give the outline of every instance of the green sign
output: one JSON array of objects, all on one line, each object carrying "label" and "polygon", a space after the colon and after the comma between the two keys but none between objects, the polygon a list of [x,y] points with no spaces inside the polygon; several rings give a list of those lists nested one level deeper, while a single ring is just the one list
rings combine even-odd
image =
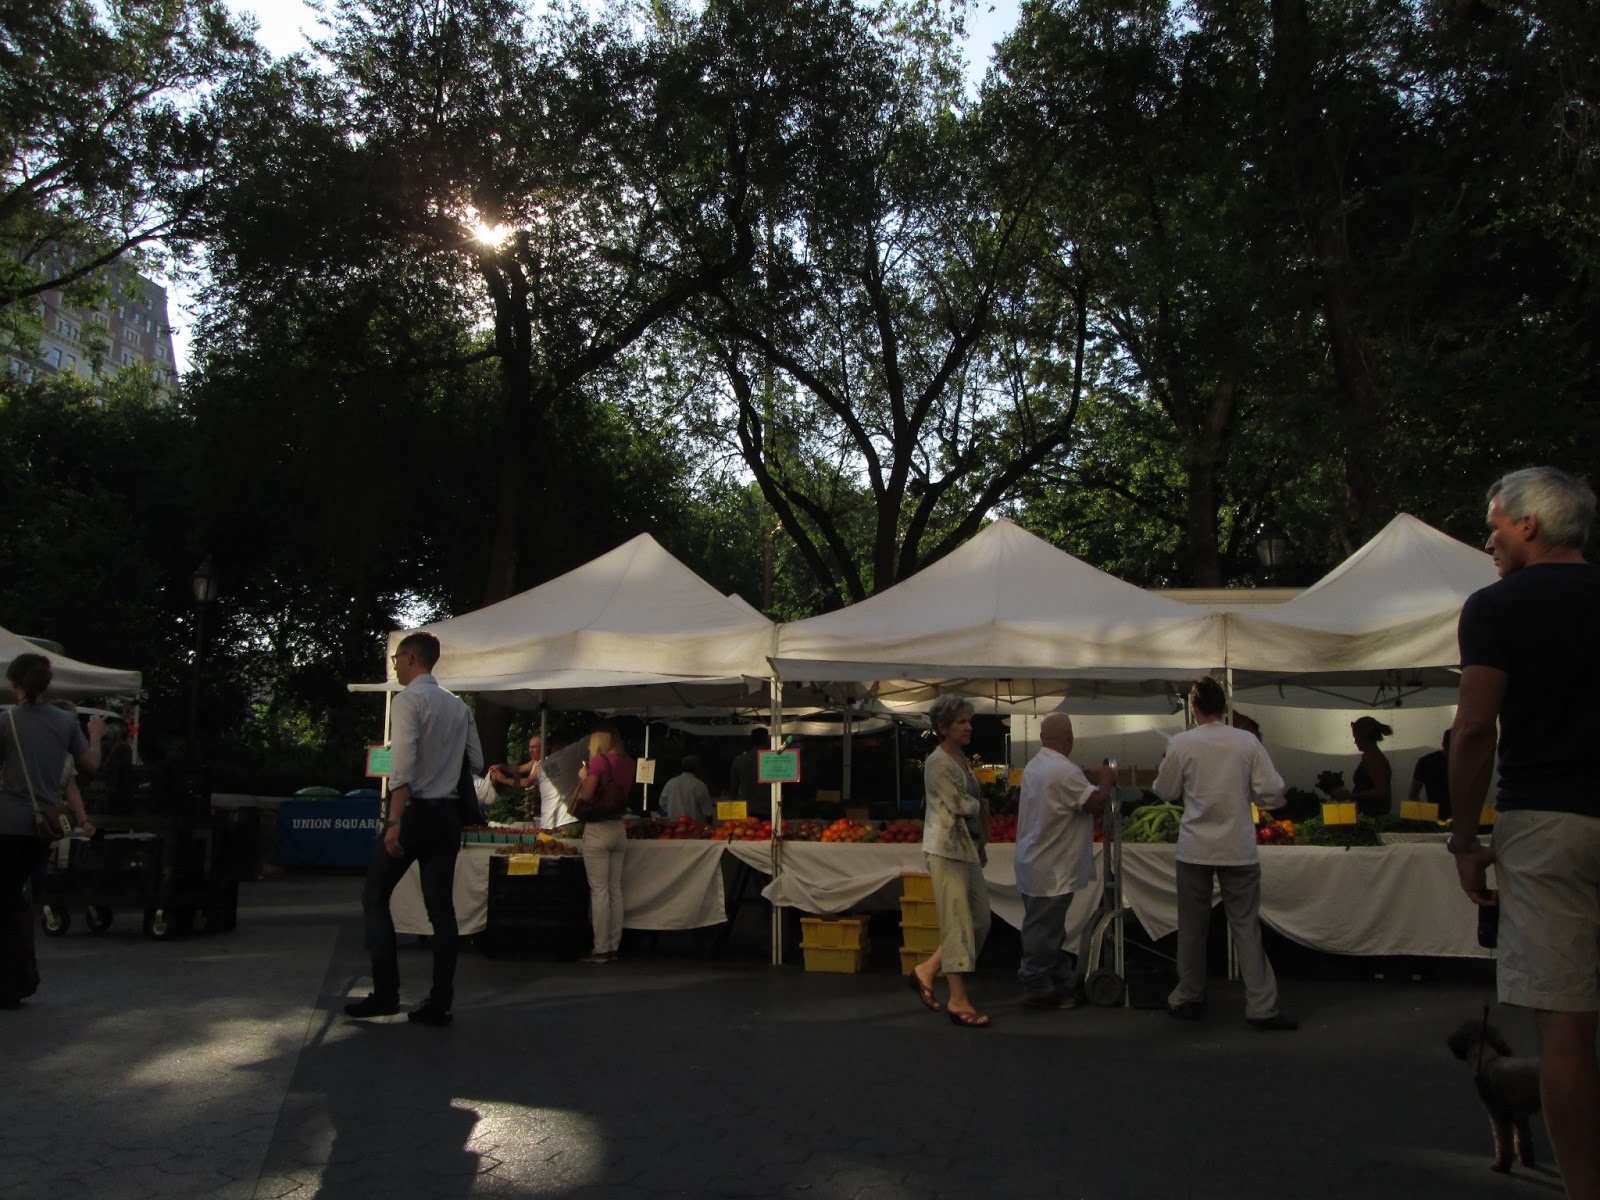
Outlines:
[{"label": "green sign", "polygon": [[366,774],[370,777],[386,777],[392,773],[392,752],[390,747],[383,745],[367,746],[367,761]]},{"label": "green sign", "polygon": [[799,752],[795,750],[763,751],[758,753],[758,781],[763,784],[799,782],[800,777]]}]

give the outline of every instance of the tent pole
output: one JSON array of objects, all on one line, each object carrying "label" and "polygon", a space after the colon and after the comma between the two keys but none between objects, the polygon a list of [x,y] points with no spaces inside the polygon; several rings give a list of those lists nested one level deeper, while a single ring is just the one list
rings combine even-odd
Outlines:
[{"label": "tent pole", "polygon": [[[776,883],[782,871],[782,785],[774,782],[771,787],[772,836],[771,840],[772,876]],[[770,692],[770,743],[773,750],[781,749],[783,743],[782,725],[783,717],[781,679],[774,673],[769,682]],[[784,910],[778,903],[771,903],[771,965],[782,966],[784,951]]]},{"label": "tent pole", "polygon": [[[644,751],[643,756],[646,760],[650,760],[650,739],[651,725],[647,708],[644,713]],[[643,784],[643,798],[642,805],[644,813],[648,816],[649,810],[650,786],[648,782]]]},{"label": "tent pole", "polygon": [[[384,691],[383,737],[382,741],[384,746],[389,746],[391,741],[391,725],[393,692]],[[389,793],[389,777],[386,773],[380,780],[380,808],[379,819],[381,823],[385,818]]]},{"label": "tent pole", "polygon": [[891,721],[893,732],[893,754],[895,798],[895,809],[897,818],[901,815],[902,799],[902,785],[901,781],[902,769],[900,746],[900,733],[899,722],[891,717]]},{"label": "tent pole", "polygon": [[842,802],[846,807],[851,803],[853,796],[853,759],[852,755],[853,743],[853,731],[851,705],[847,702],[842,709],[842,732],[843,736],[842,757]]}]

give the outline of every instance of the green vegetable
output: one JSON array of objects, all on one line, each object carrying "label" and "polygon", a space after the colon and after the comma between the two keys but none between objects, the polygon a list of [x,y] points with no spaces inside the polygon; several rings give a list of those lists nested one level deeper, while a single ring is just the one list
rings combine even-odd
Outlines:
[{"label": "green vegetable", "polygon": [[1372,817],[1358,816],[1356,825],[1341,825],[1329,826],[1318,816],[1296,823],[1297,834],[1304,834],[1311,845],[1350,847],[1355,846],[1375,846],[1381,844],[1378,827]]}]

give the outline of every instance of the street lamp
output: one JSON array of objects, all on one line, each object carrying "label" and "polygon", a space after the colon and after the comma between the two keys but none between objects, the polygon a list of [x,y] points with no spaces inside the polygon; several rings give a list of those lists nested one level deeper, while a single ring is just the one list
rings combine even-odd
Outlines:
[{"label": "street lamp", "polygon": [[196,607],[196,640],[191,683],[188,719],[188,749],[191,762],[198,765],[198,711],[201,669],[204,644],[204,627],[206,610],[218,595],[218,582],[211,556],[209,554],[196,569],[191,578],[191,588]]},{"label": "street lamp", "polygon": [[1267,571],[1270,579],[1275,582],[1281,569],[1287,562],[1289,544],[1287,538],[1269,518],[1263,521],[1258,528],[1255,544],[1258,560]]}]

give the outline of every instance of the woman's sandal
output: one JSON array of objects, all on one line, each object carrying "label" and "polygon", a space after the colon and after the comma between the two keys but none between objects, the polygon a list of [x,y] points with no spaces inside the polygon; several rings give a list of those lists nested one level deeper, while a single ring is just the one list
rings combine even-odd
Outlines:
[{"label": "woman's sandal", "polygon": [[921,1004],[930,1011],[936,1012],[941,1011],[941,1007],[932,988],[923,985],[914,970],[906,978],[907,986],[916,993]]},{"label": "woman's sandal", "polygon": [[990,1026],[991,1020],[987,1015],[975,1012],[950,1010],[947,1015],[951,1023],[959,1027],[970,1028],[984,1028]]}]

